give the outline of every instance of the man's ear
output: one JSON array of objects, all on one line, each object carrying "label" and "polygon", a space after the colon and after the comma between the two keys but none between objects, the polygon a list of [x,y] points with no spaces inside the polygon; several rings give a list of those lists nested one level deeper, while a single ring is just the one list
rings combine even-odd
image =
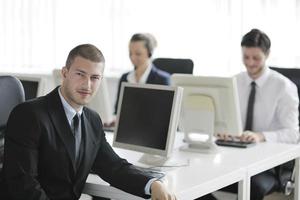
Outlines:
[{"label": "man's ear", "polygon": [[66,78],[66,73],[68,72],[68,68],[65,66],[64,66],[61,71],[62,78]]}]

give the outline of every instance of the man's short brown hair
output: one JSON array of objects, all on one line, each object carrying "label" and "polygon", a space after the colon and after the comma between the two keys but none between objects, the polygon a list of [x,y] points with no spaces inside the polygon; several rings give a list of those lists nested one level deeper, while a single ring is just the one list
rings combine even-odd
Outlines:
[{"label": "man's short brown hair", "polygon": [[251,31],[244,35],[241,42],[241,46],[244,47],[257,47],[261,49],[265,54],[268,54],[270,50],[271,44],[271,42],[268,36],[262,31],[258,29],[252,29]]},{"label": "man's short brown hair", "polygon": [[99,62],[105,63],[105,60],[103,55],[101,51],[95,46],[91,44],[81,44],[72,49],[69,54],[66,61],[66,65],[65,66],[69,69],[72,64],[74,60],[77,56],[81,56],[81,57],[89,60],[93,62],[96,62],[101,63]]}]

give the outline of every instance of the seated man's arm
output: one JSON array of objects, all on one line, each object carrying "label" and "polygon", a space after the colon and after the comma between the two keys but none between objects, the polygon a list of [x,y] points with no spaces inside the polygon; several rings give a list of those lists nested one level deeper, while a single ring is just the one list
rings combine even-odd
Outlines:
[{"label": "seated man's arm", "polygon": [[[256,132],[249,131],[245,131],[240,138],[243,141],[263,142],[264,141],[270,142],[291,143],[297,143],[299,140],[299,133],[298,108],[299,102],[297,89],[295,85],[291,84],[290,85],[286,85],[282,92],[278,93],[279,97],[276,105],[276,109],[274,113],[268,113],[273,116],[273,120],[268,131]],[[218,138],[227,140],[232,138],[229,134],[221,134],[223,133],[217,135]]]},{"label": "seated man's arm", "polygon": [[5,180],[8,190],[9,196],[13,199],[47,200],[48,198],[36,178],[38,175],[38,154],[39,136],[40,132],[38,123],[34,116],[28,107],[27,108],[24,104],[16,107],[11,114],[7,125],[7,129],[5,137],[4,167],[4,176]]}]

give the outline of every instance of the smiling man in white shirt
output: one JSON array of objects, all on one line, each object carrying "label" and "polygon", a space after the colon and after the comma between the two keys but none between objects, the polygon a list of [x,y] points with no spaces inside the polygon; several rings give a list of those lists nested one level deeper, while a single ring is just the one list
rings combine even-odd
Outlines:
[{"label": "smiling man in white shirt", "polygon": [[[247,70],[236,75],[237,80],[242,120],[245,131],[240,138],[242,141],[263,142],[298,143],[299,139],[298,110],[299,100],[296,85],[287,78],[275,71],[270,69],[265,63],[270,53],[271,42],[268,36],[263,32],[257,29],[253,29],[243,37],[241,44],[242,50],[242,56],[243,62]],[[251,200],[262,200],[266,195],[271,193],[279,188],[279,181],[274,169],[270,169],[251,178]],[[235,184],[223,189],[229,191],[237,191],[237,185]],[[219,134],[220,139],[228,139],[231,135],[223,134]]]},{"label": "smiling man in white shirt", "polygon": [[255,101],[253,111],[253,117],[252,128],[251,132],[242,136],[242,140],[249,140],[257,142],[265,141],[270,142],[297,143],[299,138],[298,115],[298,109],[299,101],[297,91],[297,87],[287,78],[266,66],[266,61],[269,55],[271,43],[266,34],[256,29],[254,29],[244,36],[242,43],[242,47],[243,61],[247,70],[237,75],[237,82],[239,94],[242,119],[243,124],[246,124],[248,99],[251,89],[251,83],[255,81],[255,90],[256,88]]},{"label": "smiling man in white shirt", "polygon": [[[239,95],[241,114],[244,127],[244,132],[240,138],[242,141],[291,143],[296,144],[299,140],[298,110],[299,100],[296,85],[287,78],[275,71],[270,69],[266,64],[270,52],[271,42],[268,36],[263,32],[257,29],[253,29],[243,36],[241,44],[242,50],[242,59],[247,71],[236,74]],[[267,195],[279,189],[280,185],[279,177],[275,172],[275,168],[261,173],[251,178],[251,189],[250,200],[262,200]],[[237,193],[237,184],[234,184],[222,189],[223,190]],[[226,134],[218,134],[219,139],[231,139],[230,133]],[[203,200],[212,200],[217,199],[210,194],[199,199]]]}]

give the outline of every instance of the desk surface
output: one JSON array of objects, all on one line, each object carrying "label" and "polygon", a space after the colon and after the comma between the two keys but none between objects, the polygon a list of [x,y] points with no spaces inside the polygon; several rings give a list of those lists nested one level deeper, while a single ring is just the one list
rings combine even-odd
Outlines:
[{"label": "desk surface", "polygon": [[[171,159],[180,160],[189,159],[189,166],[177,167],[167,172],[166,178],[166,182],[169,189],[175,192],[178,199],[185,199],[190,200],[204,195],[236,182],[247,184],[251,176],[298,157],[300,153],[300,146],[298,145],[267,143],[263,143],[249,148],[243,149],[227,147],[218,147],[218,152],[214,154],[194,153],[181,151],[176,148]],[[112,187],[110,187],[98,177],[94,175],[90,175],[88,178],[84,193],[119,199],[141,199]],[[138,160],[143,154],[137,152],[115,148],[113,149],[122,157],[127,159],[131,163],[136,164]],[[244,190],[241,199],[248,199],[249,193],[248,195]],[[108,134],[108,140],[110,140],[110,136]]]}]

